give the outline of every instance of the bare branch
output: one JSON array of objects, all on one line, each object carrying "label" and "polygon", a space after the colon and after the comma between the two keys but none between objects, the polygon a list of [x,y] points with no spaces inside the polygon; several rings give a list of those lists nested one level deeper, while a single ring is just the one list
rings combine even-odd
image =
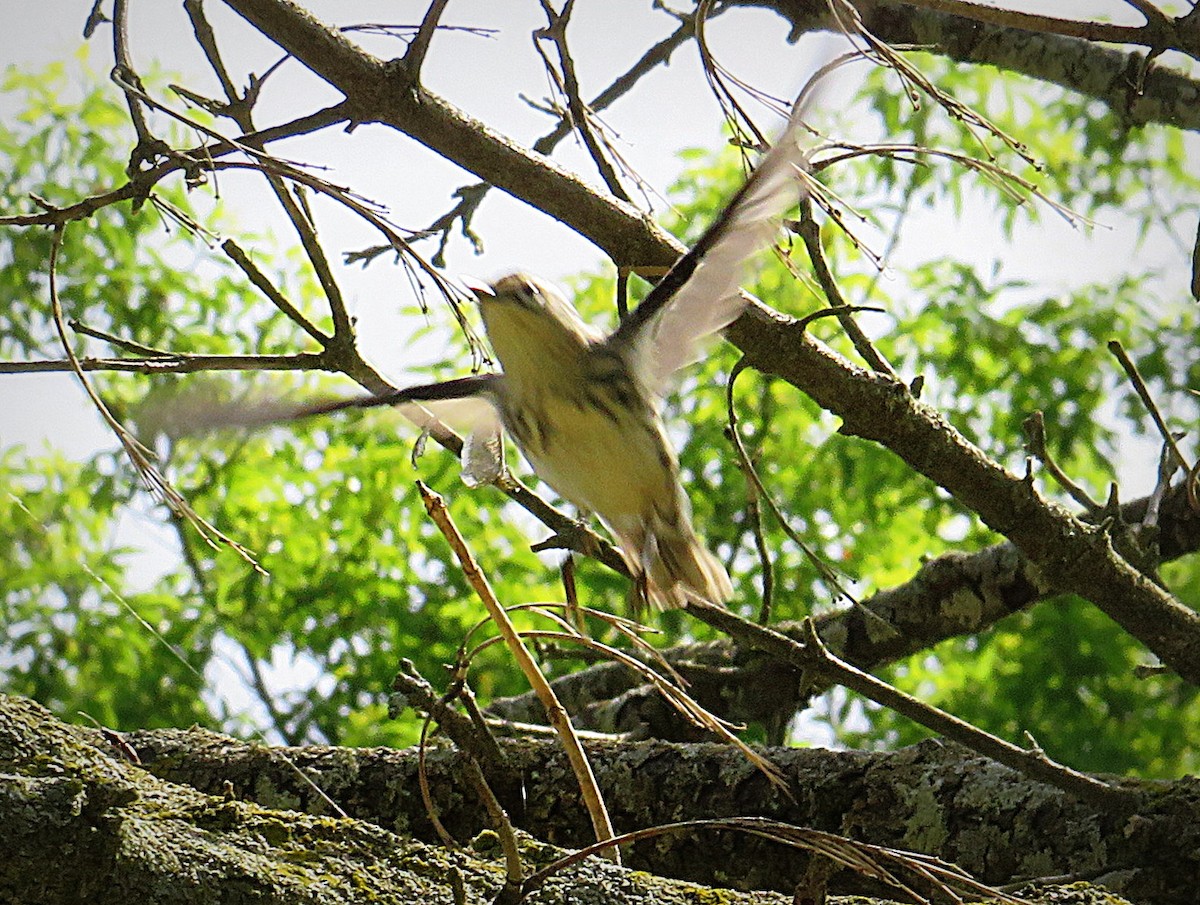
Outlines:
[{"label": "bare branch", "polygon": [[[212,371],[289,371],[334,370],[321,354],[303,353],[288,355],[205,355],[189,353],[168,353],[148,358],[122,358],[108,359],[86,358],[76,360],[83,372],[103,371],[139,373],[143,374],[192,373]],[[40,373],[74,371],[75,367],[70,358],[28,362],[0,362],[0,374]]]},{"label": "bare branch", "polygon": [[801,219],[798,225],[798,232],[805,245],[816,276],[829,304],[836,313],[838,321],[851,339],[855,349],[873,370],[896,380],[896,374],[854,319],[831,271],[821,243],[820,227],[813,216],[813,205],[811,197],[805,197],[801,202]]},{"label": "bare branch", "polygon": [[419,80],[420,72],[434,33],[438,27],[438,23],[447,4],[448,0],[431,0],[424,17],[402,61],[403,65],[415,85]]},{"label": "bare branch", "polygon": [[[557,49],[561,74],[560,88],[567,100],[572,124],[579,134],[608,189],[616,197],[628,203],[633,202],[622,186],[619,178],[601,147],[591,123],[591,113],[583,102],[573,60],[567,46],[566,31],[575,0],[567,0],[561,12],[555,12],[549,0],[542,0],[542,7],[548,19],[548,26],[534,34],[535,45],[542,54],[538,39],[549,39]],[[553,67],[543,53],[543,59],[548,72],[553,73]]]},{"label": "bare branch", "polygon": [[1073,20],[1000,8],[967,0],[903,0],[904,4],[987,24],[1043,34],[1074,38],[1095,42],[1135,44],[1159,49],[1175,49],[1196,55],[1186,49],[1188,43],[1175,34],[1174,22],[1146,0],[1125,0],[1145,16],[1146,24],[1139,26],[1126,26],[1097,21]]},{"label": "bare branch", "polygon": [[0,226],[54,226],[84,219],[103,208],[123,201],[144,199],[155,184],[170,174],[182,170],[193,170],[204,162],[241,150],[245,145],[262,145],[289,137],[305,134],[345,121],[349,114],[349,106],[344,102],[284,124],[244,135],[230,141],[219,141],[212,145],[198,147],[183,152],[149,170],[137,174],[122,186],[99,193],[66,206],[57,207],[35,198],[41,213],[0,216]]},{"label": "bare branch", "polygon": [[1030,453],[1043,463],[1052,476],[1087,513],[1096,513],[1101,506],[1095,502],[1085,490],[1074,482],[1060,468],[1049,453],[1046,444],[1044,417],[1042,411],[1037,411],[1024,420],[1023,425],[1025,430]]},{"label": "bare branch", "polygon": [[131,155],[127,170],[131,175],[140,171],[143,163],[152,162],[163,156],[171,156],[172,152],[168,144],[152,135],[136,93],[125,87],[131,84],[141,90],[141,81],[132,65],[128,36],[128,0],[114,0],[112,25],[113,31],[114,80],[124,89],[131,120],[134,127],[138,141]]},{"label": "bare branch", "polygon": [[[1044,500],[1020,478],[987,457],[942,418],[893,381],[856,370],[811,340],[796,322],[757,305],[749,308],[725,333],[757,368],[788,380],[844,420],[843,432],[880,442],[959,499],[993,529],[1010,538],[1044,572],[1051,585],[1061,591],[1074,591],[1097,605],[1189,681],[1200,684],[1200,615],[1179,603],[1113,552],[1106,535]],[[330,80],[373,117],[410,134],[516,196],[530,201],[591,239],[616,260],[652,265],[671,264],[678,256],[681,246],[627,205],[595,193],[570,174],[487,131],[427,91],[420,96],[379,90],[387,81],[386,66],[281,0],[226,0],[234,8],[315,71]]]},{"label": "bare branch", "polygon": [[222,243],[221,248],[243,271],[254,285],[267,296],[278,309],[306,332],[323,347],[328,347],[332,339],[315,327],[308,318],[292,305],[266,277],[250,259],[243,249],[231,238]]},{"label": "bare branch", "polygon": [[1120,341],[1113,339],[1108,344],[1108,348],[1119,361],[1139,397],[1147,409],[1166,446],[1171,450],[1181,467],[1187,470],[1192,469],[1179,447],[1174,436],[1167,426],[1138,368],[1125,351]]},{"label": "bare branch", "polygon": [[[551,725],[555,728],[577,779],[598,841],[602,843],[613,838],[615,834],[589,761],[572,727],[566,711],[559,702],[551,687],[524,646],[506,611],[500,604],[453,521],[441,497],[418,481],[418,488],[428,514],[452,548],[466,577],[486,607],[489,615],[521,670],[542,702]],[[604,855],[620,865],[620,852],[614,845],[604,849]]]},{"label": "bare branch", "polygon": [[195,36],[220,83],[230,105],[247,100],[238,95],[235,87],[222,60],[213,31],[204,11],[203,0],[184,0],[184,8],[192,23]]},{"label": "bare branch", "polygon": [[215,547],[219,542],[228,546],[257,571],[263,572],[251,552],[198,515],[186,500],[154,465],[151,459],[152,454],[116,419],[84,374],[84,370],[74,351],[67,334],[58,288],[58,263],[66,226],[59,226],[55,228],[49,263],[49,283],[52,318],[67,359],[68,369],[75,373],[96,409],[122,445],[131,463],[139,473],[148,489],[173,510],[187,519],[207,542]]},{"label": "bare branch", "polygon": [[[695,35],[695,15],[682,17],[676,30],[648,50],[626,72],[619,76],[586,106],[593,112],[601,111],[629,92],[642,78],[656,67],[668,63],[674,51]],[[461,221],[461,232],[478,251],[482,251],[482,243],[469,226],[475,212],[492,186],[488,181],[460,188],[453,194],[461,200],[458,204],[435,221],[413,240],[425,234],[441,233],[438,250],[431,258],[435,265],[441,266],[441,257],[449,240],[449,232],[455,221]],[[534,142],[531,149],[547,156],[571,131],[571,123],[564,117],[554,129]],[[385,251],[387,247],[374,247],[348,256],[348,260],[369,260]]]}]

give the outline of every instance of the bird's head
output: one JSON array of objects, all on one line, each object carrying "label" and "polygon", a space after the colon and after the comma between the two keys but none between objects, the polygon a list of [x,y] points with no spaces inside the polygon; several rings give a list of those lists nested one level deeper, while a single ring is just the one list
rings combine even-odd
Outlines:
[{"label": "bird's head", "polygon": [[502,278],[489,286],[471,286],[479,304],[485,329],[494,351],[506,373],[511,374],[530,368],[553,374],[556,364],[566,367],[588,346],[602,340],[603,336],[584,322],[557,287],[526,274],[516,273]]}]

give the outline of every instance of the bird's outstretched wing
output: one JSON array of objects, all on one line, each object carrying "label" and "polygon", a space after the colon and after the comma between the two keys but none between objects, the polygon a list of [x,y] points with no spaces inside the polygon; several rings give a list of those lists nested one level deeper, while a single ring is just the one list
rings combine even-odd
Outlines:
[{"label": "bird's outstretched wing", "polygon": [[807,194],[808,158],[799,141],[805,128],[800,118],[807,104],[796,107],[783,134],[708,229],[606,341],[623,352],[645,386],[656,393],[664,393],[674,372],[698,359],[703,339],[727,327],[742,311],[749,301],[740,289],[747,261],[771,242],[783,213]]},{"label": "bird's outstretched wing", "polygon": [[463,439],[462,460],[464,481],[470,486],[491,483],[503,473],[504,465],[499,412],[493,402],[501,375],[485,374],[407,388],[387,393],[301,404],[278,400],[221,407],[205,406],[203,411],[192,413],[188,419],[190,432],[207,432],[227,428],[251,428],[290,422],[350,409],[393,407],[424,432],[439,440],[461,435]]},{"label": "bird's outstretched wing", "polygon": [[292,406],[290,415],[272,420],[296,420],[306,417],[333,413],[338,411],[378,407],[393,407],[412,402],[421,403],[446,400],[456,400],[493,395],[496,382],[502,378],[499,374],[483,374],[448,380],[442,382],[415,386],[380,394],[354,397]]},{"label": "bird's outstretched wing", "polygon": [[483,374],[406,388],[393,392],[310,405],[297,410],[290,419],[330,413],[347,409],[386,406],[397,408],[403,416],[436,439],[443,439],[452,433],[464,438],[461,456],[463,481],[471,487],[492,483],[502,475],[504,470],[503,446],[499,411],[494,403],[501,374]]}]

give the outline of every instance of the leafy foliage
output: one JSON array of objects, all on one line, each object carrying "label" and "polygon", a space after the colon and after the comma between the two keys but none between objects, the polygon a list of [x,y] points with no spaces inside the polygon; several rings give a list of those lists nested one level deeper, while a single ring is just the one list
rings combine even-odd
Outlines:
[{"label": "leafy foliage", "polygon": [[[147,552],[110,546],[124,505],[149,506],[170,525],[175,517],[138,491],[137,479],[118,454],[105,452],[82,465],[10,451],[4,461],[8,531],[3,577],[4,685],[71,714],[79,710],[116,727],[210,724],[247,728],[254,718],[211,692],[206,676],[231,658],[251,694],[269,702],[271,727],[288,739],[361,743],[412,740],[414,726],[390,726],[383,717],[385,692],[401,655],[412,658],[424,674],[436,675],[480,615],[437,532],[422,516],[408,450],[394,417],[346,419],[234,439],[192,440],[160,435],[174,410],[204,398],[233,400],[236,383],[213,375],[146,378],[109,375],[95,378],[108,402],[157,447],[173,481],[205,517],[257,552],[267,577],[230,552],[207,548],[188,527],[178,524],[179,552],[149,564]],[[276,310],[257,299],[227,262],[178,233],[160,239],[152,207],[133,214],[126,206],[102,210],[91,230],[69,229],[60,276],[67,313],[81,322],[157,348],[214,353],[285,351],[295,339]],[[129,143],[119,105],[100,88],[85,95],[77,109],[57,103],[66,76],[57,66],[46,78],[10,74],[7,89],[26,93],[28,112],[2,138],[7,171],[21,176],[3,200],[12,208],[45,177],[55,183],[64,202],[122,181],[123,165],[114,155]],[[6,260],[0,350],[12,357],[58,352],[41,299],[45,297],[46,233],[0,233]],[[485,525],[487,547],[505,552],[507,579],[536,598],[549,596],[545,575],[520,531],[494,513],[495,499],[463,493],[453,456],[431,452],[422,459],[421,477],[455,497],[453,512],[467,523]],[[479,670],[486,695],[519,690],[502,670]],[[165,198],[182,211],[192,211],[192,198],[168,188]],[[161,573],[146,591],[133,591],[147,571]],[[286,663],[284,679],[271,683],[271,663]],[[33,163],[40,152],[55,165],[49,174]]]},{"label": "leafy foliage", "polygon": [[[80,464],[12,449],[0,455],[0,625],[0,674],[7,689],[121,728],[205,722],[233,730],[261,722],[286,740],[359,744],[412,741],[416,726],[384,720],[387,687],[402,656],[435,677],[482,613],[413,490],[418,477],[444,494],[507,603],[561,598],[555,567],[528,551],[535,526],[496,492],[463,490],[453,456],[431,448],[414,468],[401,424],[389,414],[338,417],[246,435],[178,439],[157,418],[197,395],[232,401],[247,393],[246,380],[211,376],[97,378],[106,398],[158,447],[175,483],[203,516],[256,552],[266,575],[227,551],[210,549],[142,492],[122,460],[109,451]],[[1065,471],[1103,496],[1125,437],[1146,429],[1140,405],[1117,376],[1103,342],[1120,337],[1177,424],[1195,420],[1194,402],[1180,390],[1195,385],[1195,310],[1164,297],[1156,275],[1134,269],[1117,284],[1038,289],[1006,274],[1002,261],[979,263],[930,252],[885,281],[845,236],[827,226],[823,242],[846,295],[887,309],[861,319],[900,374],[925,378],[925,397],[971,440],[1014,469],[1024,469],[1023,420],[1036,409],[1045,413],[1051,451]],[[898,685],[1010,739],[1027,732],[1073,767],[1165,775],[1197,768],[1185,729],[1197,716],[1195,695],[1169,680],[1136,680],[1141,649],[1080,601],[1064,600],[1026,612],[976,638],[953,641],[889,670]],[[796,531],[829,562],[859,578],[858,595],[906,581],[926,558],[951,549],[974,550],[998,540],[964,509],[881,447],[839,435],[836,421],[792,388],[748,371],[734,387],[739,430],[765,485]],[[221,257],[177,231],[163,236],[153,208],[121,205],[68,230],[61,275],[65,308],[80,322],[156,348],[216,353],[287,352],[304,338]],[[1001,110],[998,126],[1030,143],[1052,195],[1091,214],[1118,210],[1146,233],[1193,210],[1177,199],[1194,187],[1174,132],[1135,135],[1075,97],[929,61],[944,86],[966,102]],[[27,112],[0,128],[0,163],[14,178],[0,189],[0,206],[16,210],[30,190],[62,204],[123,181],[121,150],[132,145],[123,108],[102,88],[65,103],[65,69],[7,76],[4,89],[24,95]],[[725,388],[737,354],[725,345],[697,366],[667,406],[698,525],[743,588],[736,605],[752,614],[763,577],[747,503],[746,480],[727,441]],[[920,153],[921,167],[890,159],[848,160],[822,176],[870,213],[878,233],[891,218],[934,204],[963,212],[976,184]],[[0,232],[0,354],[7,358],[56,354],[46,306],[46,232]],[[870,119],[894,141],[969,152],[977,145],[932,104],[913,110],[883,75],[873,76],[846,118]],[[675,192],[674,228],[683,236],[702,227],[743,177],[737,161],[695,152]],[[770,515],[764,515],[764,537],[772,555],[776,618],[800,618],[830,598],[810,563]],[[801,316],[826,304],[815,285],[798,284],[779,259],[765,261],[752,289],[777,309]],[[146,569],[146,552],[116,545],[119,520],[132,503],[176,530],[178,547]],[[830,724],[845,742],[880,746],[905,743],[921,733],[888,712],[867,708],[865,725]],[[610,610],[624,605],[625,582],[594,563],[580,567],[586,602]],[[484,697],[522,690],[513,672],[494,648],[482,654],[471,680]],[[585,275],[574,286],[584,316],[611,317],[611,280]],[[997,191],[991,197],[1008,236],[1045,213],[1037,205]],[[271,275],[300,298],[316,295],[312,273],[279,253]],[[231,660],[259,717],[215,693],[213,675]],[[169,185],[162,199],[210,224],[219,219],[219,205]],[[1195,591],[1195,568],[1178,562],[1167,573],[1182,595]],[[848,356],[855,353],[828,320],[811,328]],[[321,383],[297,377],[285,386],[310,395]],[[810,267],[798,242],[789,254],[802,274]],[[437,327],[420,327],[453,349],[459,343]],[[669,639],[682,627],[676,614],[664,615]]]}]

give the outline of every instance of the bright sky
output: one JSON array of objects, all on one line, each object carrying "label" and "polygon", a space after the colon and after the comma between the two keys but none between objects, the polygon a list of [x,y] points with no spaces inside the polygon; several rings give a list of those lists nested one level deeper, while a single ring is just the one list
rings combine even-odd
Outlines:
[{"label": "bright sky", "polygon": [[[462,2],[451,6],[443,22],[498,30],[493,37],[450,32],[436,36],[424,71],[430,87],[518,140],[531,143],[550,128],[550,120],[517,97],[518,91],[539,102],[547,92],[546,80],[531,51],[530,32],[542,23],[538,4]],[[397,222],[416,229],[429,223],[452,205],[451,192],[477,179],[397,133],[380,127],[363,127],[348,139],[340,130],[277,145],[276,152],[329,167],[328,177],[390,207]],[[621,149],[650,184],[662,191],[678,173],[677,149],[693,145],[713,145],[720,139],[715,105],[708,95],[692,91],[700,77],[694,49],[683,49],[670,67],[651,75],[630,102],[616,106],[605,118],[627,143]],[[500,192],[492,192],[473,225],[486,242],[486,254],[477,258],[462,240],[451,245],[449,270],[488,277],[520,267],[555,279],[599,265],[601,254],[588,242]],[[0,442],[41,444],[43,437],[76,456],[113,442],[69,376],[19,376],[0,381],[0,410],[4,415]],[[590,95],[603,89],[651,44],[671,31],[672,21],[643,2],[580,5],[574,24],[587,39],[577,54],[580,81]],[[131,40],[139,67],[156,65],[183,76],[182,83],[216,97],[221,93],[196,46],[180,3],[132,4]],[[81,31],[91,0],[57,0],[55,16],[12,15],[0,35],[0,64],[35,70],[54,60],[69,60],[82,43]],[[368,269],[346,268],[340,275],[363,328],[359,332],[368,353],[384,371],[396,371],[405,361],[388,321],[402,300],[404,278],[383,261]],[[218,2],[205,4],[235,79],[244,84],[246,72],[261,73],[281,56],[279,50]],[[258,122],[273,123],[337,100],[337,94],[292,62],[265,93]],[[418,23],[425,3],[318,0],[307,5],[318,15],[340,23]],[[256,186],[248,201],[226,184],[223,197],[237,199],[236,218],[252,233],[266,221],[282,241],[291,241],[290,229]],[[329,205],[318,212],[327,245],[336,253],[377,243],[378,238]],[[752,13],[741,18],[736,41],[779,48],[786,30],[776,16]],[[90,42],[92,68],[105,74],[111,66],[110,31],[102,26]],[[400,56],[405,46],[397,40],[363,34],[355,39],[383,57]],[[568,141],[561,146],[559,159],[591,177],[583,154]],[[799,61],[788,63],[787,88],[799,83],[804,67]],[[0,116],[12,112],[12,100],[0,96]],[[31,3],[0,0],[0,6],[35,6]],[[62,402],[48,408],[48,396]]]},{"label": "bright sky", "polygon": [[[516,140],[531,143],[548,129],[549,120],[517,96],[540,100],[549,93],[546,79],[531,50],[530,32],[544,23],[538,3],[451,2],[444,23],[496,29],[489,38],[456,31],[436,36],[424,71],[430,87]],[[381,127],[363,127],[348,139],[339,129],[275,146],[277,153],[331,167],[327,177],[389,206],[397,223],[416,228],[428,224],[452,205],[451,192],[477,180],[406,138]],[[714,146],[720,141],[718,109],[703,85],[695,50],[687,46],[603,116],[618,136],[621,153],[657,192],[664,192],[681,168],[675,152],[688,146]],[[451,244],[448,271],[488,277],[519,268],[556,279],[601,265],[602,255],[589,243],[520,202],[493,191],[473,222],[486,244],[486,254],[477,258],[462,240]],[[0,378],[0,445],[50,443],[77,457],[113,443],[71,377],[22,375]],[[744,80],[780,95],[792,95],[816,61],[832,54],[832,40],[805,41],[798,49],[785,43],[786,28],[781,18],[762,10],[737,10],[712,22],[709,36],[717,58]],[[603,89],[653,42],[670,32],[671,20],[644,0],[579,4],[571,25],[580,80],[588,97]],[[1116,229],[1083,233],[1051,218],[1032,240],[1006,254],[1006,266],[1016,275],[1054,282],[1086,270],[1093,279],[1121,271],[1130,238]],[[54,60],[69,60],[83,42],[81,30],[92,0],[56,0],[53,15],[33,15],[43,7],[28,0],[0,0],[10,12],[0,39],[0,64],[35,70]],[[184,84],[216,97],[220,92],[195,44],[181,3],[131,4],[131,41],[138,66],[180,73]],[[400,376],[411,352],[400,346],[394,317],[406,291],[403,277],[382,261],[369,269],[345,268],[340,275],[359,321],[364,351],[385,372]],[[943,252],[990,262],[1000,233],[987,215],[968,215],[960,225],[930,213],[914,217],[906,234],[920,238],[902,244],[894,261],[901,268],[906,254],[924,256],[934,241]],[[279,50],[218,1],[205,4],[236,81],[244,82],[247,71],[261,73],[279,58]],[[337,100],[337,94],[292,62],[264,95],[258,122],[271,123]],[[418,22],[426,0],[312,0],[308,5],[316,15],[339,24]],[[223,197],[235,199],[234,217],[251,233],[267,227],[288,243],[291,231],[258,186],[232,191],[227,177]],[[322,233],[335,253],[376,243],[376,237],[331,205],[318,212]],[[1066,15],[1100,12],[1133,23],[1129,6],[1119,0],[1021,3],[1024,8]],[[111,65],[110,30],[102,26],[90,41],[92,69],[105,74]],[[566,140],[555,157],[594,182],[593,170],[580,146]],[[400,55],[405,47],[395,39],[359,34],[355,39],[384,58]],[[12,111],[12,101],[0,95],[0,116]],[[1179,266],[1173,252],[1163,250],[1165,266]]]}]

